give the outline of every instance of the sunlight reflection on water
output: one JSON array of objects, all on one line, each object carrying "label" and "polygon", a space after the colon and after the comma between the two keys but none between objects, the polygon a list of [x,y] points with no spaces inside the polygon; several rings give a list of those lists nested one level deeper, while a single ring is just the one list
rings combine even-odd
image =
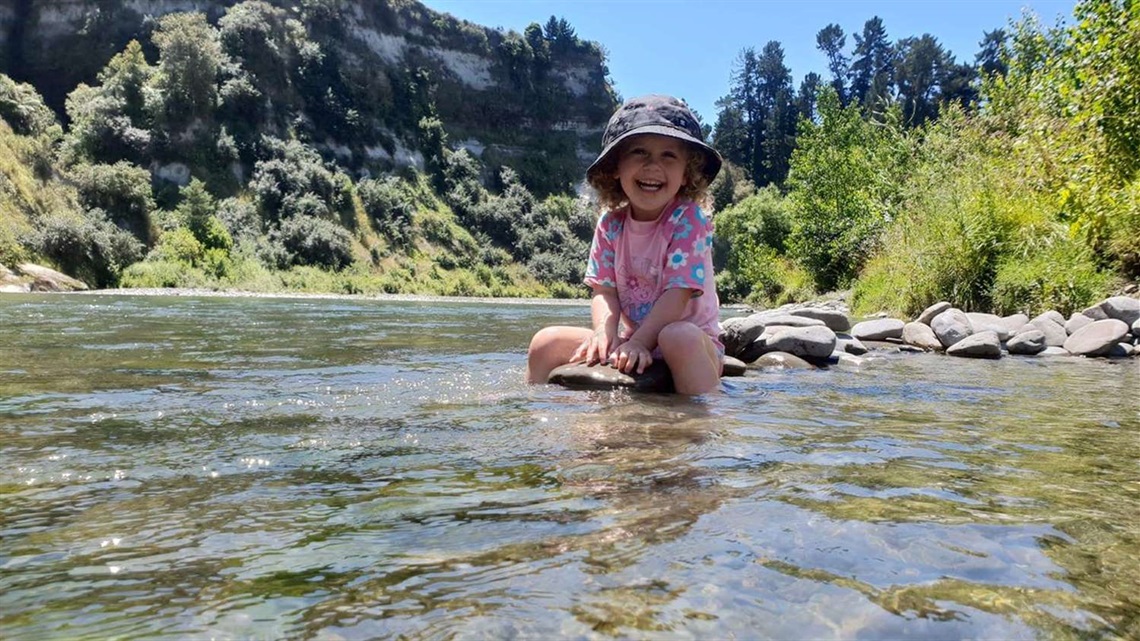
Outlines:
[{"label": "sunlight reflection on water", "polygon": [[424,301],[156,298],[113,296],[12,296],[0,300],[0,406],[0,617],[4,637],[300,637],[702,637],[1127,637],[1135,633],[1140,575],[1140,493],[1135,485],[1140,411],[1134,400],[1140,373],[1132,364],[1018,359],[981,363],[931,355],[875,357],[856,370],[754,373],[725,383],[724,391],[697,399],[523,386],[525,342],[539,325],[584,321],[583,307]]}]

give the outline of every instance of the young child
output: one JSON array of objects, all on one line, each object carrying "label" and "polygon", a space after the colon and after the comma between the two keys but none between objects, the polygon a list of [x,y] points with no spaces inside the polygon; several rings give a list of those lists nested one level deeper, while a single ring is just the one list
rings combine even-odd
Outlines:
[{"label": "young child", "polygon": [[587,171],[587,182],[596,190],[605,211],[596,227],[584,282],[592,288],[592,329],[564,326],[546,327],[533,336],[528,352],[527,381],[543,384],[553,368],[572,362],[609,363],[625,373],[641,373],[656,358],[663,358],[671,372],[677,393],[700,394],[716,390],[722,370],[724,348],[719,341],[719,304],[715,290],[711,254],[713,228],[707,215],[698,204],[707,198],[707,188],[723,164],[720,155],[704,142],[700,125],[684,102],[668,96],[649,95],[628,101],[612,116],[603,135],[603,151]]}]

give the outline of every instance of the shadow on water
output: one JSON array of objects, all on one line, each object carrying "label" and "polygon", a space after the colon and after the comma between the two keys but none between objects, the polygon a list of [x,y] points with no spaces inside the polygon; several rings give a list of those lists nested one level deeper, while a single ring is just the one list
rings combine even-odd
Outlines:
[{"label": "shadow on water", "polygon": [[1136,483],[1140,446],[1139,370],[1114,363],[1017,359],[980,363],[934,356],[874,356],[858,369],[754,373],[702,398],[573,391],[521,384],[524,345],[534,327],[581,320],[582,308],[430,303],[31,296],[0,300],[0,333],[12,350],[0,354],[0,624],[5,637],[622,638],[689,636],[708,638],[1128,638],[1140,636],[1140,487]]}]

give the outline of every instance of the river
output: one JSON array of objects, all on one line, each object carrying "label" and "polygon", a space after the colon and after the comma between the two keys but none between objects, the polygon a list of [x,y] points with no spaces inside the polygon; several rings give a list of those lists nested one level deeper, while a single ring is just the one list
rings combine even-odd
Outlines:
[{"label": "river", "polygon": [[752,372],[701,398],[567,390],[522,384],[526,342],[540,325],[585,322],[589,310],[580,304],[301,298],[93,295],[0,296],[0,638],[311,638],[315,639],[574,638],[812,638],[1140,638],[1140,369],[1135,361],[1011,357],[983,362],[933,355],[874,353],[861,366],[830,370]]}]

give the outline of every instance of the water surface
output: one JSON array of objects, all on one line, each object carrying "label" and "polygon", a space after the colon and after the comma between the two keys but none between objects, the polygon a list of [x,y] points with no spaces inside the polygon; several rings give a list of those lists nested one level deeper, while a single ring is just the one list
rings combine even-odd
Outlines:
[{"label": "water surface", "polygon": [[930,355],[882,354],[852,370],[752,373],[700,398],[574,391],[522,384],[525,346],[534,329],[549,323],[583,323],[589,311],[580,305],[344,299],[145,297],[101,295],[6,295],[0,299],[0,638],[85,638],[845,638],[1140,638],[1140,371],[1136,362],[1010,358],[988,363]]}]

